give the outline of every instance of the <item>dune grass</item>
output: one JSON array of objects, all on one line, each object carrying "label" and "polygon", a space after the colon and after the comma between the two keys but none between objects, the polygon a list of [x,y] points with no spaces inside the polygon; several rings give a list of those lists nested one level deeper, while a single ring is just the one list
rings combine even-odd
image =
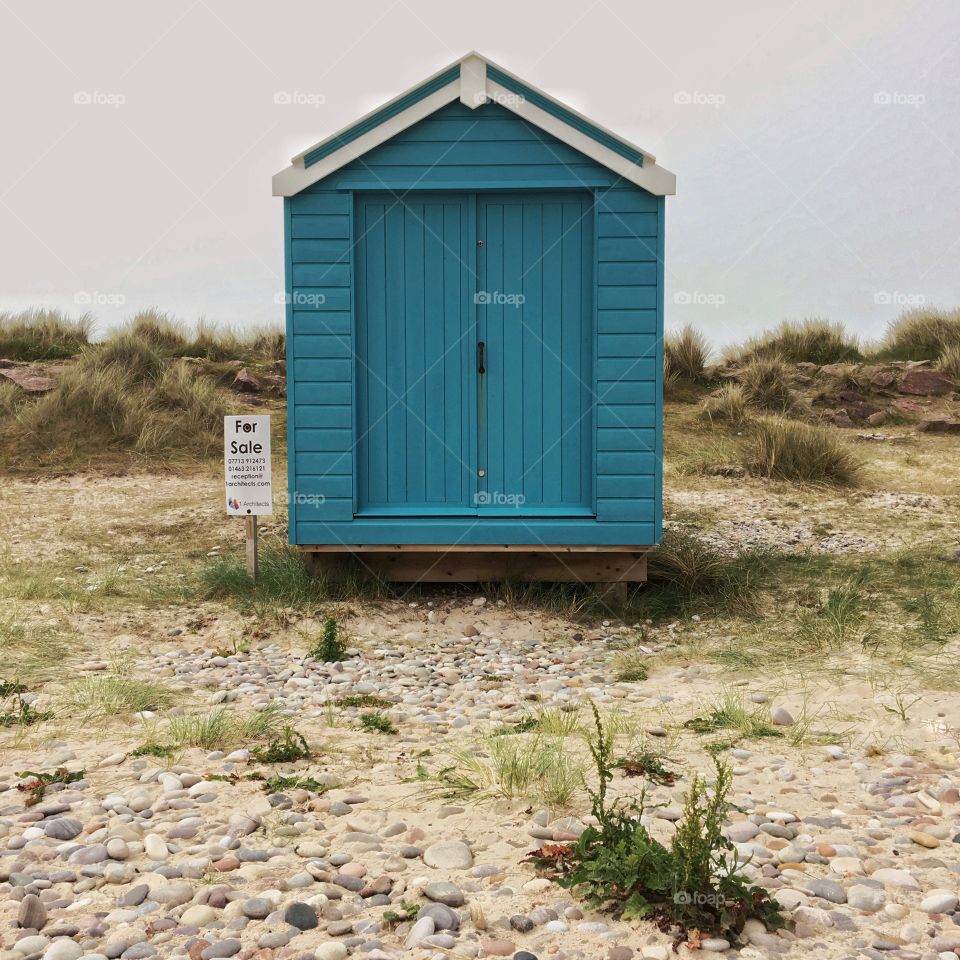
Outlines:
[{"label": "dune grass", "polygon": [[742,365],[758,359],[778,359],[791,363],[809,362],[819,365],[842,362],[852,362],[864,359],[856,338],[847,333],[842,324],[816,317],[796,321],[785,321],[776,328],[727,351],[728,361]]},{"label": "dune grass", "polygon": [[960,384],[960,344],[952,344],[945,348],[939,358],[938,363],[939,368],[951,379],[957,384]]},{"label": "dune grass", "polygon": [[23,361],[54,360],[66,359],[78,353],[88,345],[94,322],[92,315],[86,314],[72,318],[58,310],[39,308],[34,308],[15,313],[9,312],[0,313],[0,358]]},{"label": "dune grass", "polygon": [[104,674],[77,678],[67,683],[58,695],[58,701],[62,709],[72,714],[79,714],[88,722],[98,719],[164,709],[175,704],[178,696],[171,688],[162,683],[137,679],[129,676]]},{"label": "dune grass", "polygon": [[285,340],[283,330],[273,327],[259,328],[241,333],[229,327],[200,318],[192,330],[186,324],[166,313],[153,308],[138,313],[126,324],[113,333],[111,340],[131,338],[143,344],[165,357],[181,357],[199,358],[212,361],[241,360],[246,363],[262,362],[283,359],[285,351]]},{"label": "dune grass", "polygon": [[782,414],[788,413],[797,406],[798,401],[791,384],[792,372],[782,356],[770,354],[754,358],[739,368],[736,377],[748,404],[766,411]]},{"label": "dune grass", "polygon": [[703,399],[700,409],[700,418],[712,424],[717,423],[727,424],[733,427],[738,427],[746,421],[750,415],[748,395],[740,383],[726,383],[716,391]]},{"label": "dune grass", "polygon": [[861,480],[862,462],[840,436],[828,428],[775,417],[761,417],[752,423],[742,442],[741,456],[743,466],[752,474],[769,479],[783,480],[798,484],[842,486],[854,486]]},{"label": "dune grass", "polygon": [[502,799],[535,803],[558,808],[568,808],[582,789],[586,767],[582,754],[572,751],[562,738],[532,734],[519,734],[515,736],[491,736],[478,743],[475,748],[453,751],[449,764],[427,779],[424,791],[428,795],[463,801],[478,802],[489,799]]},{"label": "dune grass", "polygon": [[704,380],[705,369],[710,353],[710,349],[704,335],[688,324],[677,333],[669,334],[664,338],[664,379],[666,383],[677,379],[695,383]]},{"label": "dune grass", "polygon": [[207,750],[222,750],[235,748],[253,740],[264,739],[276,733],[282,725],[277,711],[270,708],[249,713],[236,712],[221,707],[208,712],[172,718],[163,733],[163,740],[179,747],[196,747]]},{"label": "dune grass", "polygon": [[768,708],[761,705],[749,706],[745,703],[742,693],[727,691],[714,701],[703,704],[698,715],[686,722],[685,727],[698,733],[705,734],[720,732],[731,732],[736,738],[755,739],[781,737],[784,733],[771,722]]},{"label": "dune grass", "polygon": [[948,311],[930,307],[921,307],[906,311],[896,320],[890,324],[878,354],[879,358],[914,360],[936,360],[946,349],[960,347],[960,309]]}]

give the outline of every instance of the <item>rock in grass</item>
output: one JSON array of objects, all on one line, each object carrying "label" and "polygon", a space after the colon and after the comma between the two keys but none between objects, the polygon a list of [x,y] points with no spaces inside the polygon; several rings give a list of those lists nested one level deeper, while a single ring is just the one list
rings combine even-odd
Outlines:
[{"label": "rock in grass", "polygon": [[426,865],[439,869],[456,870],[467,869],[473,866],[473,856],[468,846],[461,841],[439,841],[426,848],[423,855],[423,860]]},{"label": "rock in grass", "polygon": [[771,720],[774,724],[784,726],[792,726],[795,722],[793,717],[786,709],[781,706],[772,707],[770,714]]}]

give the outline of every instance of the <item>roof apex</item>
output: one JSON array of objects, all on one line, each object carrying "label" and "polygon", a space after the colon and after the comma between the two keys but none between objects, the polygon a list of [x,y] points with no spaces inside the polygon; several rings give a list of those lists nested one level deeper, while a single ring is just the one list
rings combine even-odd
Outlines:
[{"label": "roof apex", "polygon": [[657,165],[654,156],[524,81],[476,51],[471,51],[416,85],[292,158],[291,165],[273,177],[273,195],[289,196],[299,192],[449,103],[458,99],[472,110],[492,100],[646,190],[657,195],[675,194],[675,175]]}]

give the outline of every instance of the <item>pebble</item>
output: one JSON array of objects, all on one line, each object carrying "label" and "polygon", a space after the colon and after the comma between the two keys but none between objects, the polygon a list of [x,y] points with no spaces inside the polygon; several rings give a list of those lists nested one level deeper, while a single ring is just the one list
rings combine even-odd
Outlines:
[{"label": "pebble", "polygon": [[314,929],[318,926],[318,918],[316,910],[308,904],[301,902],[294,902],[287,907],[284,913],[284,921],[294,927],[302,931]]},{"label": "pebble", "polygon": [[473,866],[473,856],[468,846],[460,841],[441,841],[428,846],[423,853],[423,860],[426,865],[431,867],[448,870],[464,870]]},{"label": "pebble", "polygon": [[429,900],[440,903],[449,907],[456,907],[464,904],[465,898],[461,889],[452,883],[444,881],[437,881],[426,884],[423,888],[423,893]]}]

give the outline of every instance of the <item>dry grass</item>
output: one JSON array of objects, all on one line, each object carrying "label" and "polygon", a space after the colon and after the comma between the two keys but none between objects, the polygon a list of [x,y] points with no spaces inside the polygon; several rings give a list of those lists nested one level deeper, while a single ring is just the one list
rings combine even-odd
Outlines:
[{"label": "dry grass", "polygon": [[173,705],[177,698],[173,690],[161,683],[146,681],[123,675],[109,675],[105,674],[78,678],[68,683],[60,693],[58,699],[61,707],[71,713],[80,714],[87,723],[99,719],[163,709]]},{"label": "dry grass", "polygon": [[263,328],[241,333],[222,325],[215,324],[201,317],[192,332],[180,321],[156,309],[139,312],[127,325],[118,329],[108,341],[132,339],[164,357],[191,357],[217,362],[232,360],[241,360],[246,363],[265,363],[284,358],[286,337],[280,328]]},{"label": "dry grass", "polygon": [[709,357],[710,349],[704,335],[688,324],[679,333],[667,335],[664,340],[664,382],[670,383],[680,380],[696,383],[703,380],[705,367]]},{"label": "dry grass", "polygon": [[34,308],[16,313],[0,313],[0,357],[24,361],[65,359],[78,353],[88,344],[94,318],[88,313],[72,319],[60,311],[40,308]]},{"label": "dry grass", "polygon": [[762,417],[753,423],[743,443],[742,456],[743,466],[754,475],[801,484],[819,485],[852,486],[859,482],[862,463],[838,435],[828,428],[772,417]]},{"label": "dry grass", "polygon": [[778,358],[791,363],[810,362],[820,365],[861,360],[862,356],[857,339],[847,333],[842,324],[815,317],[797,321],[788,321],[781,324],[774,330],[747,341],[743,346],[734,348],[726,353],[729,361],[741,364],[764,358]]},{"label": "dry grass", "polygon": [[744,423],[749,418],[749,402],[747,394],[742,385],[737,383],[726,383],[718,390],[704,399],[701,404],[700,417],[711,424],[718,423],[725,423],[735,427]]},{"label": "dry grass", "polygon": [[141,453],[154,453],[174,449],[203,457],[219,447],[225,403],[214,382],[181,361],[165,362],[147,342],[128,335],[109,341],[105,347],[87,347],[78,362],[65,370],[53,390],[33,403],[20,409],[18,419],[25,441],[46,448],[64,448],[68,458],[86,449],[94,453],[119,446]]},{"label": "dry grass", "polygon": [[164,740],[180,747],[197,747],[208,750],[219,750],[237,747],[252,740],[262,739],[276,733],[280,725],[280,719],[274,710],[268,709],[247,713],[240,713],[218,707],[210,712],[173,718],[163,733]]},{"label": "dry grass", "polygon": [[936,360],[948,347],[960,347],[960,310],[945,311],[938,309],[925,307],[908,310],[891,324],[881,347],[881,357],[914,360]]},{"label": "dry grass", "polygon": [[960,344],[955,344],[946,347],[940,356],[938,365],[945,374],[956,383],[960,383]]},{"label": "dry grass", "polygon": [[755,358],[744,365],[737,371],[737,378],[747,402],[751,405],[767,411],[784,414],[794,409],[797,405],[797,398],[791,386],[792,373],[785,360],[777,355],[768,355]]}]

